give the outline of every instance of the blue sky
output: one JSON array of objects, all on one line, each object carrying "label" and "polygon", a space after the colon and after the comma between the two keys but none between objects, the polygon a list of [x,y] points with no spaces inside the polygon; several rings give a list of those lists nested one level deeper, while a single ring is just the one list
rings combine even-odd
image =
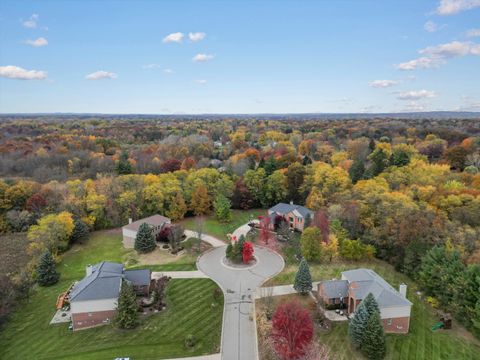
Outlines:
[{"label": "blue sky", "polygon": [[0,109],[2,113],[23,112],[174,113],[290,113],[315,112],[377,112],[455,110],[480,111],[480,0],[316,1],[182,1],[19,1],[3,0],[0,4]]}]

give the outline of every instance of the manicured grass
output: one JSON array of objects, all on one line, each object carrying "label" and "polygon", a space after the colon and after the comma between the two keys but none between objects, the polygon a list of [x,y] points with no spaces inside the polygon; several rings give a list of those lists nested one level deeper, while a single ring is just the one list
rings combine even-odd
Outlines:
[{"label": "manicured grass", "polygon": [[[361,267],[372,268],[395,288],[404,281],[408,286],[408,298],[413,304],[411,316],[410,331],[408,335],[387,335],[387,359],[397,360],[410,359],[414,360],[459,359],[479,359],[480,349],[480,342],[455,322],[452,330],[442,330],[432,331],[431,326],[439,321],[434,311],[420,296],[416,295],[418,288],[416,283],[403,274],[396,272],[392,266],[379,260],[375,259],[368,262],[360,263],[347,263],[339,262],[320,264],[311,264],[310,268],[313,280],[316,281],[334,278],[339,278],[342,271]],[[360,354],[351,348],[347,335],[348,328],[347,323],[335,323],[329,332],[319,331],[318,336],[319,341],[328,345],[339,360],[355,359],[362,358]],[[297,266],[288,264],[284,271],[269,281],[267,285],[273,285],[293,283]]]},{"label": "manicured grass", "polygon": [[[263,209],[254,209],[250,210],[232,210],[232,221],[228,223],[222,223],[217,220],[214,215],[205,216],[205,222],[204,231],[205,233],[216,237],[222,240],[227,240],[227,234],[231,233],[240,226],[246,224],[251,218],[256,219],[260,215],[266,214],[267,210]],[[195,231],[196,227],[195,222],[195,217],[185,219],[181,222],[183,226],[187,229]]]},{"label": "manicured grass", "polygon": [[130,267],[128,268],[131,269],[149,269],[152,271],[192,271],[197,270],[196,263],[195,261],[191,262],[181,262],[177,263],[175,262],[166,264],[152,265],[138,265]]},{"label": "manicured grass", "polygon": [[[121,261],[126,251],[122,248],[120,235],[109,232],[97,232],[85,244],[76,246],[65,254],[62,262],[58,267],[62,275],[60,282],[52,287],[36,289],[28,301],[20,305],[1,334],[0,339],[0,359],[113,359],[117,357],[130,357],[134,359],[157,359],[213,353],[219,349],[223,308],[223,300],[216,302],[212,294],[217,287],[214,282],[208,279],[179,279],[171,280],[166,289],[167,299],[167,309],[163,312],[146,317],[136,329],[127,331],[118,330],[109,325],[72,333],[66,324],[48,325],[55,311],[55,302],[58,294],[66,289],[74,280],[78,280],[84,276],[85,266],[102,260]],[[198,341],[194,349],[188,351],[184,345],[184,339],[189,334],[195,335]]]}]

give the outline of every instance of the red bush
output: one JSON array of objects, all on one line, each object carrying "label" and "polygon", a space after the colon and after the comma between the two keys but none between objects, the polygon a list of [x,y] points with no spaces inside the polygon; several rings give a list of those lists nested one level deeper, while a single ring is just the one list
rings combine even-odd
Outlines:
[{"label": "red bush", "polygon": [[305,352],[312,340],[313,336],[313,324],[309,312],[305,309],[296,301],[292,302],[284,303],[278,306],[272,318],[272,338],[274,349],[278,356],[283,360],[291,360],[300,359],[304,356]]},{"label": "red bush", "polygon": [[244,264],[245,263],[249,263],[252,260],[254,251],[252,244],[249,242],[245,242],[243,245],[242,255]]}]

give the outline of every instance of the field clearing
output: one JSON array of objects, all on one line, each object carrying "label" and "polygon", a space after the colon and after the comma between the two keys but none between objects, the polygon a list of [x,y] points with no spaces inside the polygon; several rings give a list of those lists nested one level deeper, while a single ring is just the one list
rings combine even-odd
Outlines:
[{"label": "field clearing", "polygon": [[[231,234],[236,229],[240,226],[246,224],[251,218],[256,219],[260,215],[266,214],[267,210],[263,209],[252,209],[250,210],[232,210],[232,220],[228,223],[222,223],[217,220],[214,215],[209,215],[204,217],[205,221],[204,229],[204,233],[218,238],[227,242],[227,234]],[[187,229],[195,231],[196,230],[195,217],[183,219],[180,223]]]}]

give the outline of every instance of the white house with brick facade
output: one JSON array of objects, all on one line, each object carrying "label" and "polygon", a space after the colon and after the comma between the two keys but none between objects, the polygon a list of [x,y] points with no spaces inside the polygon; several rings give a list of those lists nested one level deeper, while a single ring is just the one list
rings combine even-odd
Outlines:
[{"label": "white house with brick facade", "polygon": [[346,305],[348,314],[354,314],[358,306],[369,293],[373,295],[379,306],[381,319],[386,333],[408,333],[410,321],[412,303],[406,297],[407,285],[401,284],[398,291],[389,284],[373,270],[364,268],[342,272],[341,280],[322,281],[318,285],[318,296],[324,304],[338,304],[342,303]]}]

